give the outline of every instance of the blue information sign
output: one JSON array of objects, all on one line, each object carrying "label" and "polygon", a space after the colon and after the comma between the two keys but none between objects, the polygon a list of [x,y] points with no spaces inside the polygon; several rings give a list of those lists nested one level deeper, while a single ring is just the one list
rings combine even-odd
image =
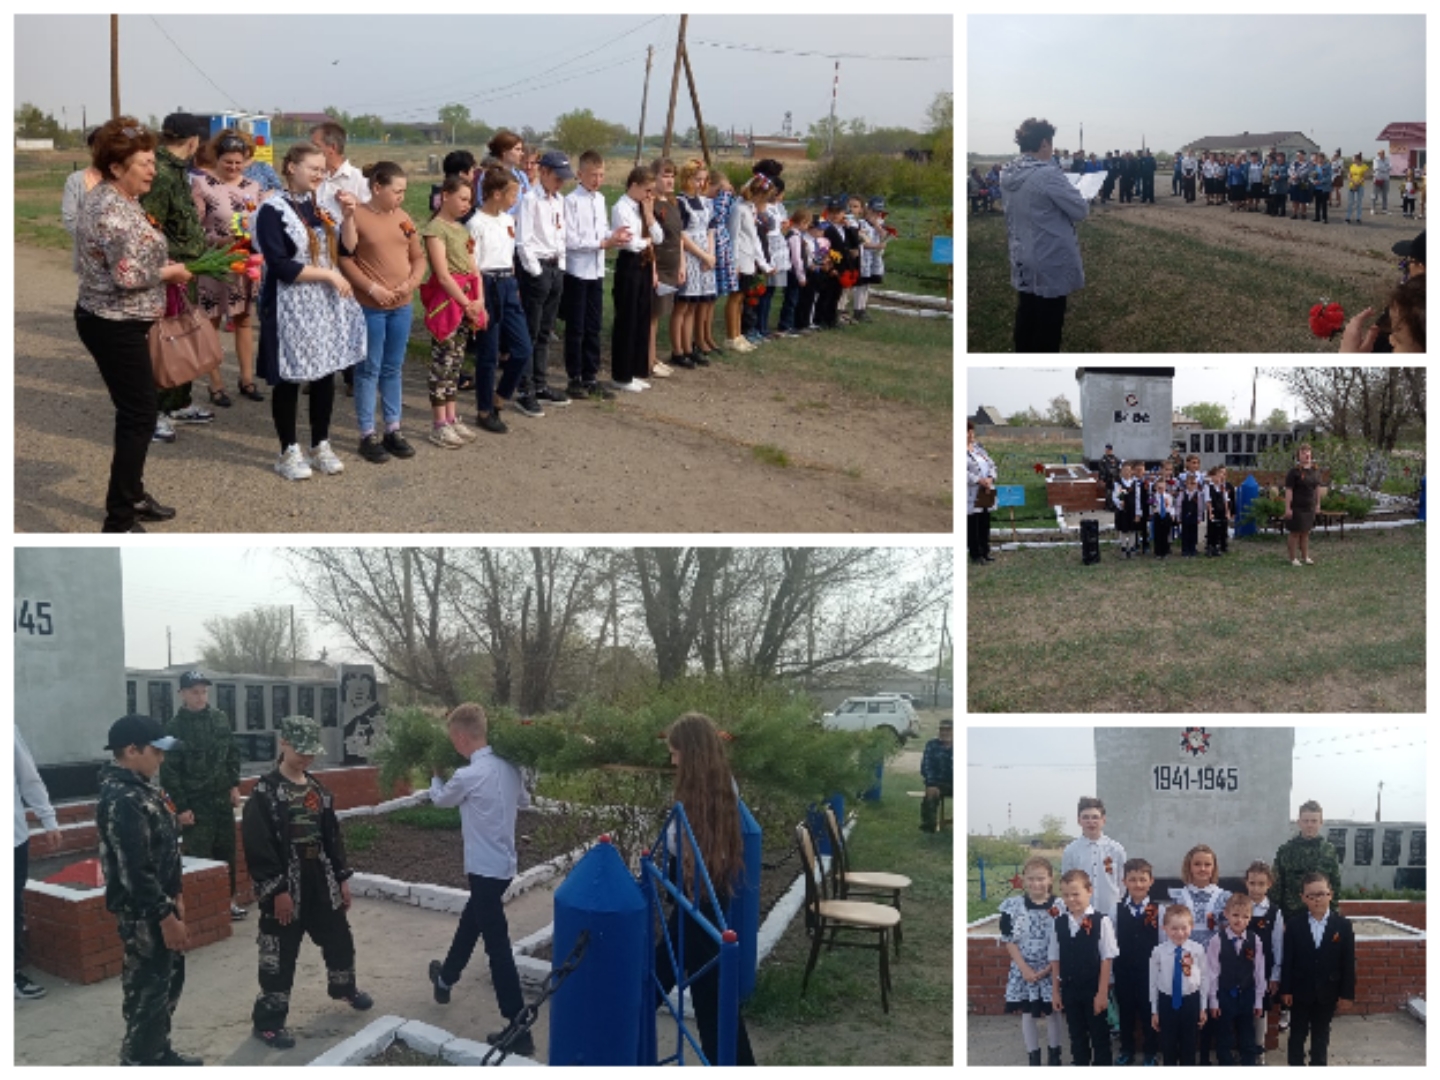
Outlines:
[{"label": "blue information sign", "polygon": [[998,485],[996,489],[997,497],[996,508],[1008,507],[1023,507],[1025,503],[1025,490],[1023,485]]},{"label": "blue information sign", "polygon": [[936,236],[932,240],[931,263],[946,265],[953,265],[953,237]]}]

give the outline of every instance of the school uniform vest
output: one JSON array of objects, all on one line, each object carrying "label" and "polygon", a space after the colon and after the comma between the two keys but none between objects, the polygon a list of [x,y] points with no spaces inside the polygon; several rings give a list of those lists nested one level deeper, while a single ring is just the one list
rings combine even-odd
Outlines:
[{"label": "school uniform vest", "polygon": [[1228,521],[1229,515],[1227,493],[1223,487],[1211,485],[1207,491],[1211,506],[1211,519],[1218,522],[1222,519]]},{"label": "school uniform vest", "polygon": [[1275,920],[1274,916],[1276,909],[1272,906],[1263,915],[1253,916],[1248,927],[1249,931],[1254,933],[1264,948],[1264,972],[1266,981],[1269,983],[1274,964]]},{"label": "school uniform vest", "polygon": [[1219,971],[1217,983],[1219,996],[1243,997],[1247,994],[1253,997],[1255,987],[1253,964],[1254,950],[1261,946],[1254,932],[1247,926],[1244,938],[1244,945],[1237,956],[1233,942],[1226,932],[1222,931],[1219,949]]},{"label": "school uniform vest", "polygon": [[1158,926],[1154,923],[1147,924],[1147,907],[1154,907],[1157,921],[1159,913],[1158,905],[1148,904],[1142,908],[1138,917],[1133,914],[1128,899],[1123,899],[1117,907],[1114,927],[1117,947],[1120,951],[1112,965],[1116,970],[1144,976],[1148,970],[1152,952],[1158,941]]},{"label": "school uniform vest", "polygon": [[1101,925],[1106,916],[1098,911],[1086,916],[1092,924],[1088,933],[1082,928],[1072,937],[1069,927],[1069,913],[1063,911],[1055,920],[1056,934],[1060,959],[1063,994],[1068,997],[1080,995],[1092,996],[1098,991],[1101,960],[1099,953]]},{"label": "school uniform vest", "polygon": [[1183,524],[1194,524],[1200,521],[1201,493],[1197,490],[1193,495],[1187,491],[1180,494],[1179,515]]}]

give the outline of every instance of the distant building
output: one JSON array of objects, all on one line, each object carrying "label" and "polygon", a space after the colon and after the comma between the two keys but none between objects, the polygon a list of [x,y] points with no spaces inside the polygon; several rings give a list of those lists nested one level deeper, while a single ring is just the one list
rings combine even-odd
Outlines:
[{"label": "distant building", "polygon": [[1203,429],[1203,425],[1198,421],[1176,410],[1172,416],[1172,434],[1177,435],[1185,434],[1191,431],[1199,431]]},{"label": "distant building", "polygon": [[1405,169],[1424,169],[1426,161],[1426,122],[1391,122],[1377,137],[1377,141],[1388,142],[1387,154],[1392,161],[1392,172],[1402,176]]},{"label": "distant building", "polygon": [[994,407],[981,405],[971,419],[977,427],[986,426],[1004,426],[1006,422],[999,410]]},{"label": "distant building", "polygon": [[748,157],[755,159],[772,158],[781,162],[806,161],[808,158],[806,141],[800,138],[781,136],[752,136],[748,143]]},{"label": "distant building", "polygon": [[1299,131],[1290,131],[1251,133],[1247,131],[1237,135],[1207,136],[1187,144],[1185,150],[1195,153],[1215,153],[1232,154],[1257,150],[1263,156],[1273,149],[1281,151],[1290,159],[1298,150],[1310,154],[1321,149],[1319,145]]}]

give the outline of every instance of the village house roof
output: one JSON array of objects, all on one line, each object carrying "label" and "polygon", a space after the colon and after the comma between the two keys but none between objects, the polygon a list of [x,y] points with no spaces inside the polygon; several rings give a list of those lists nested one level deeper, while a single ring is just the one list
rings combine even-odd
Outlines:
[{"label": "village house roof", "polygon": [[981,405],[977,410],[973,418],[976,423],[999,426],[1003,426],[1005,422],[998,408]]},{"label": "village house roof", "polygon": [[1420,121],[1418,122],[1395,122],[1390,124],[1376,137],[1377,141],[1426,139],[1426,122]]},{"label": "village house roof", "polygon": [[1187,146],[1196,147],[1248,147],[1264,149],[1270,146],[1302,142],[1318,148],[1318,144],[1299,131],[1278,131],[1280,132],[1258,133],[1244,132],[1238,135],[1210,136],[1191,141]]}]

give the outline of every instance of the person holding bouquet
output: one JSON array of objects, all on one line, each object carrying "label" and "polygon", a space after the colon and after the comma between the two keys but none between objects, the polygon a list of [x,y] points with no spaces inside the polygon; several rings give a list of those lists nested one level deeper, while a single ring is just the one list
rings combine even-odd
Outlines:
[{"label": "person holding bouquet", "polygon": [[[255,216],[254,247],[264,257],[265,273],[261,296],[262,319],[257,371],[272,387],[272,414],[281,451],[273,467],[286,480],[304,480],[316,469],[331,476],[345,468],[330,446],[329,431],[335,396],[333,374],[365,360],[368,349],[364,316],[351,286],[339,269],[339,257],[352,254],[357,240],[355,197],[346,190],[335,195],[342,223],[316,203],[315,193],[326,173],[322,151],[312,143],[298,143],[287,151],[280,170],[287,191],[263,203]],[[309,384],[310,454],[301,454],[297,433],[300,390]]]},{"label": "person holding bouquet", "polygon": [[79,290],[74,316],[78,335],[95,360],[116,410],[114,443],[106,501],[105,532],[144,532],[142,521],[166,521],[175,517],[175,510],[161,505],[146,491],[143,480],[145,462],[158,417],[158,403],[148,343],[149,329],[165,313],[166,285],[185,285],[192,275],[183,264],[169,262],[166,238],[139,203],[156,176],[156,137],[133,117],[122,116],[104,124],[92,143],[92,164],[104,179],[83,199],[76,231]]}]

